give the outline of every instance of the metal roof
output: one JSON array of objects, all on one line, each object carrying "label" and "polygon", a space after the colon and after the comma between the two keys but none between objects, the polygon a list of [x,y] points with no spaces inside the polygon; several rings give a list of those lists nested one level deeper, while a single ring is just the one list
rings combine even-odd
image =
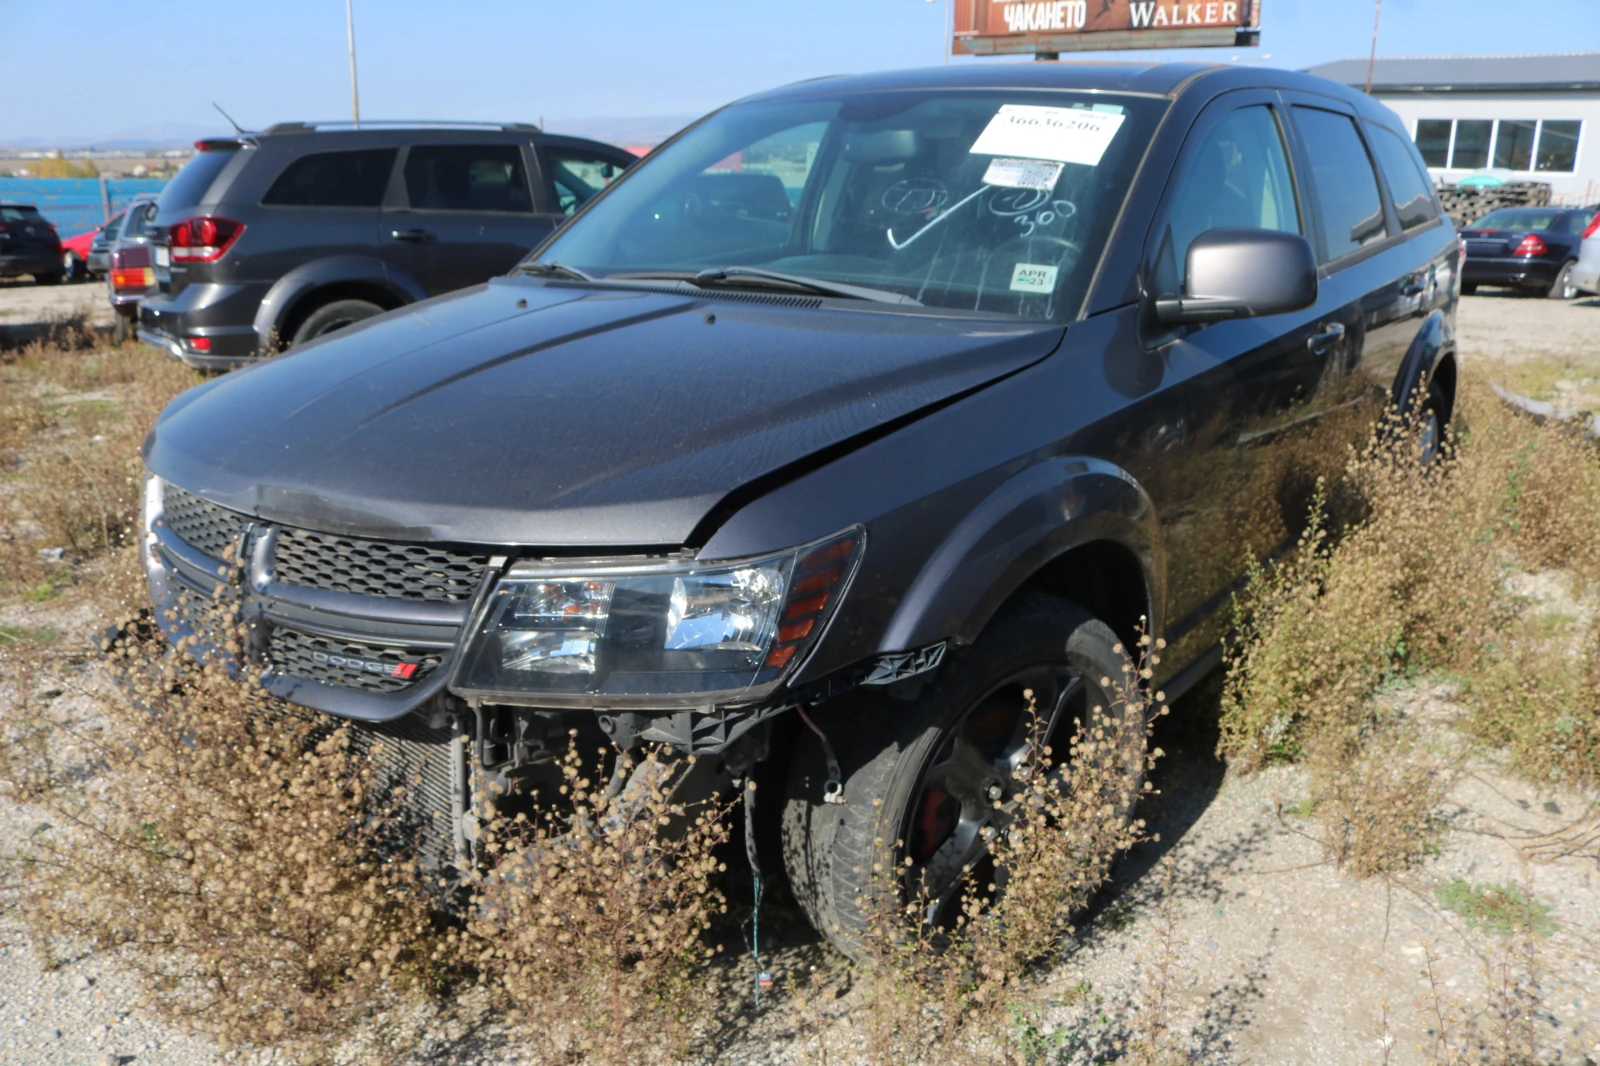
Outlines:
[{"label": "metal roof", "polygon": [[[1600,91],[1600,52],[1487,56],[1428,56],[1377,58],[1373,68],[1373,90],[1387,92],[1482,92],[1486,91],[1517,92],[1572,90]],[[1308,73],[1360,89],[1366,85],[1368,59],[1352,57],[1308,68]]]}]

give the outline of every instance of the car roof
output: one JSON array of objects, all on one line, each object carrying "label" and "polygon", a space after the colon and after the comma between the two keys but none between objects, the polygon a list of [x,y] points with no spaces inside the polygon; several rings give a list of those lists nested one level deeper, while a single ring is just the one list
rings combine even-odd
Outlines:
[{"label": "car roof", "polygon": [[743,101],[774,100],[840,93],[919,89],[980,89],[1073,90],[1175,98],[1191,91],[1210,95],[1234,89],[1257,87],[1304,91],[1334,98],[1355,107],[1364,117],[1394,121],[1388,109],[1349,87],[1313,75],[1267,67],[1188,62],[1172,63],[1077,61],[1036,61],[1003,63],[979,63],[816,78],[748,96]]}]

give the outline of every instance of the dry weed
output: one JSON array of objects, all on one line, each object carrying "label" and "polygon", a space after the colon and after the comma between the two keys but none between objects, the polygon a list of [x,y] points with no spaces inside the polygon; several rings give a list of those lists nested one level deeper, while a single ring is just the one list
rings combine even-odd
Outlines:
[{"label": "dry weed", "polygon": [[646,752],[641,760],[616,752],[609,785],[598,778],[607,753],[586,766],[574,736],[561,768],[563,807],[506,816],[490,802],[479,842],[492,867],[473,892],[471,912],[457,949],[553,1061],[629,1063],[650,1052],[680,1056],[691,1047],[699,1015],[717,1002],[705,992],[704,964],[712,953],[701,936],[727,906],[713,879],[724,868],[714,851],[729,835],[728,806],[712,804],[686,805],[674,799],[674,782],[693,760],[670,761],[660,752]]},{"label": "dry weed", "polygon": [[969,883],[955,929],[934,929],[923,922],[927,901],[916,897],[896,874],[900,844],[885,848],[871,896],[876,912],[869,924],[864,1021],[870,1062],[1026,1063],[1036,1061],[1043,1037],[1036,1024],[1018,1024],[1039,997],[1033,981],[1058,957],[1074,916],[1107,879],[1114,859],[1142,837],[1145,825],[1133,816],[1138,798],[1149,790],[1145,772],[1161,752],[1146,750],[1150,722],[1165,711],[1161,694],[1150,697],[1143,689],[1163,645],[1142,637],[1140,664],[1126,662],[1114,707],[1092,707],[1089,721],[1077,721],[1066,757],[1060,760],[1038,737],[1016,776],[1025,782],[1010,827],[990,845],[995,873],[990,883]]},{"label": "dry weed", "polygon": [[1582,783],[1594,780],[1600,754],[1600,650],[1591,636],[1578,651],[1542,635],[1528,607],[1509,591],[1507,578],[1517,571],[1559,567],[1589,585],[1600,576],[1600,458],[1593,445],[1560,426],[1540,426],[1500,404],[1483,385],[1467,378],[1457,401],[1458,420],[1472,428],[1455,436],[1438,462],[1424,470],[1413,461],[1415,442],[1392,426],[1382,426],[1335,483],[1322,487],[1313,505],[1310,527],[1293,552],[1274,568],[1255,563],[1235,608],[1239,639],[1229,659],[1220,748],[1234,766],[1247,770],[1277,760],[1305,761],[1313,772],[1313,794],[1333,855],[1359,875],[1397,870],[1428,851],[1439,828],[1431,812],[1447,784],[1439,755],[1420,739],[1419,729],[1375,697],[1384,685],[1436,670],[1462,680],[1469,698],[1468,732],[1513,754],[1517,766],[1546,780]]},{"label": "dry weed", "polygon": [[121,643],[108,662],[132,697],[92,685],[75,685],[74,699],[43,700],[35,690],[39,667],[16,669],[2,723],[7,734],[0,778],[9,799],[38,810],[42,825],[7,861],[22,914],[42,944],[58,956],[86,948],[111,954],[140,977],[145,997],[158,1014],[227,1045],[276,1046],[308,1062],[328,1057],[327,1037],[346,1033],[370,1013],[433,984],[433,921],[413,864],[388,846],[382,831],[389,802],[373,790],[373,765],[350,749],[347,727],[273,704],[222,667],[163,656],[148,645]]},{"label": "dry weed", "polygon": [[150,426],[170,398],[199,381],[197,374],[174,361],[139,347],[86,349],[78,346],[93,337],[69,331],[50,342],[38,342],[0,360],[0,596],[46,586],[64,573],[63,563],[80,563],[102,556],[125,544],[137,512],[141,467],[137,451]]}]

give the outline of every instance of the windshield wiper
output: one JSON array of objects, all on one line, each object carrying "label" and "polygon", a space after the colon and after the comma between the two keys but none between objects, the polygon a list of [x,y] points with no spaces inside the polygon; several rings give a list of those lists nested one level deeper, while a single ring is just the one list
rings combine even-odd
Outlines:
[{"label": "windshield wiper", "polygon": [[702,270],[685,279],[692,284],[703,287],[718,283],[736,287],[741,284],[768,287],[784,287],[820,295],[912,306],[922,306],[920,302],[910,296],[890,291],[829,281],[746,266],[735,265]]},{"label": "windshield wiper", "polygon": [[577,268],[555,261],[544,260],[521,263],[517,269],[520,273],[546,277],[555,277],[588,282],[594,282],[596,278]]}]

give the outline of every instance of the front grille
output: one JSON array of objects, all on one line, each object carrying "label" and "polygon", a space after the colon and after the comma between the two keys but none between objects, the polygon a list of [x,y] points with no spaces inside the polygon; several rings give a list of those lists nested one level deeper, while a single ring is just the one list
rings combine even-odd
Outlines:
[{"label": "front grille", "polygon": [[162,493],[163,518],[167,526],[185,543],[215,559],[224,559],[229,549],[237,545],[246,517],[205,500],[168,483]]},{"label": "front grille", "polygon": [[435,651],[418,656],[408,655],[403,648],[353,642],[312,635],[276,626],[269,635],[268,658],[274,670],[284,676],[318,683],[381,693],[402,691],[421,681],[440,665],[441,657]]},{"label": "front grille", "polygon": [[380,597],[441,602],[467,602],[473,597],[489,561],[488,555],[470,555],[431,545],[396,543],[286,528],[279,532],[274,558],[275,577],[288,584]]}]

